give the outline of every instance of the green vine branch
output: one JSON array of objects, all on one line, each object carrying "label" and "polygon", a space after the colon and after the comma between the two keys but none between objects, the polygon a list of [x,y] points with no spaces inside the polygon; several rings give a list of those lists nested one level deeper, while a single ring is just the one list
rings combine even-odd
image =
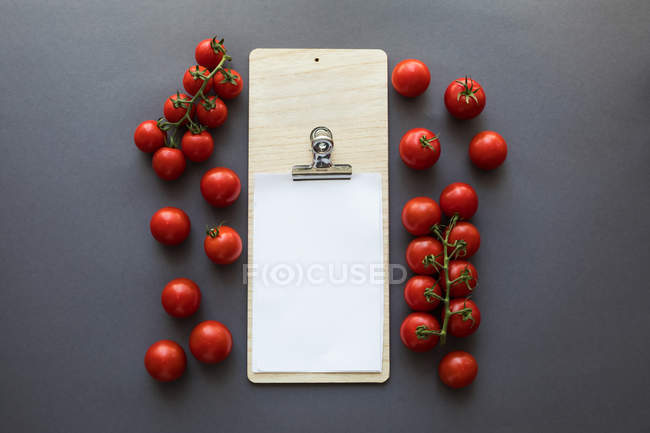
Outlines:
[{"label": "green vine branch", "polygon": [[[442,302],[444,315],[442,327],[440,331],[429,330],[422,325],[416,329],[416,335],[420,338],[427,338],[428,335],[438,335],[440,338],[440,343],[445,344],[448,331],[449,320],[452,315],[461,315],[463,321],[470,320],[474,321],[471,308],[467,307],[465,302],[464,307],[457,311],[451,312],[449,308],[451,288],[453,284],[463,281],[471,291],[469,282],[473,279],[468,269],[464,270],[459,277],[450,281],[449,272],[449,263],[453,258],[465,255],[467,243],[463,240],[457,240],[449,243],[449,235],[460,218],[457,214],[450,218],[449,224],[445,227],[438,224],[431,227],[431,232],[439,239],[443,246],[443,253],[439,255],[429,255],[424,258],[422,262],[425,266],[433,266],[440,274],[440,278],[444,280],[444,284],[440,284],[444,289],[444,296],[440,296],[434,293],[432,288],[425,289],[425,298],[427,295]],[[442,266],[438,261],[441,256],[443,261]]]}]

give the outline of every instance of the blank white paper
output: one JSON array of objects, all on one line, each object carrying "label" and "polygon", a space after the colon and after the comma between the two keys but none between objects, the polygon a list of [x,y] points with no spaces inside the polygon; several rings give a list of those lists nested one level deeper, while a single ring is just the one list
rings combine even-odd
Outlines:
[{"label": "blank white paper", "polygon": [[255,174],[252,297],[252,368],[254,372],[381,372],[382,356],[384,289],[381,175],[377,173],[353,174],[352,180],[310,181],[293,182],[290,174]]}]

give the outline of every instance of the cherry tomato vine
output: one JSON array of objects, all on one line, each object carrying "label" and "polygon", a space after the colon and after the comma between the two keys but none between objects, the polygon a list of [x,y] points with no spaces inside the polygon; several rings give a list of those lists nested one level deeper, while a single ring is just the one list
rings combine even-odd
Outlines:
[{"label": "cherry tomato vine", "polygon": [[[463,321],[471,320],[474,323],[474,318],[472,314],[472,309],[465,304],[463,308],[452,312],[449,308],[451,289],[454,284],[464,284],[469,291],[473,291],[477,286],[472,287],[470,283],[474,278],[466,267],[457,278],[450,279],[449,270],[450,260],[466,255],[466,250],[467,244],[464,240],[460,239],[449,242],[449,235],[459,219],[458,214],[454,214],[446,227],[440,224],[435,224],[431,229],[432,233],[439,239],[443,246],[443,253],[438,255],[427,255],[422,262],[426,267],[433,266],[441,275],[444,280],[442,286],[444,290],[444,296],[439,295],[435,292],[433,287],[425,290],[425,297],[432,299],[436,299],[442,303],[443,307],[443,320],[442,329],[438,330],[430,329],[425,326],[421,325],[416,328],[416,336],[420,339],[427,339],[431,335],[438,335],[440,344],[445,344],[448,333],[448,326],[451,316],[456,315],[460,315]],[[443,260],[442,266],[439,262],[440,255]]]},{"label": "cherry tomato vine", "polygon": [[188,70],[193,79],[203,81],[197,92],[188,100],[181,96],[180,91],[176,91],[176,96],[170,98],[174,108],[184,108],[186,113],[177,121],[171,122],[163,117],[158,119],[157,124],[160,129],[165,132],[174,129],[172,133],[168,134],[167,147],[178,147],[177,139],[177,135],[181,126],[185,127],[194,134],[199,134],[208,128],[199,122],[193,120],[192,115],[199,104],[208,111],[214,109],[216,106],[215,98],[208,96],[204,92],[212,81],[214,76],[220,71],[224,78],[221,82],[235,83],[235,77],[232,72],[223,67],[225,62],[233,59],[228,55],[224,45],[224,39],[217,41],[215,36],[211,41],[211,46],[217,54],[221,54],[221,59],[214,69],[206,75],[206,70],[197,65]]}]

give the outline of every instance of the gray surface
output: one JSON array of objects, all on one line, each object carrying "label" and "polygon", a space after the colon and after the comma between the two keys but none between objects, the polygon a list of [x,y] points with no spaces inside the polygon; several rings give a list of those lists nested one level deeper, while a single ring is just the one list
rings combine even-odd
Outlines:
[{"label": "gray surface", "polygon": [[[130,1],[4,2],[0,7],[0,45],[2,54],[1,161],[0,266],[3,298],[0,308],[0,421],[3,431],[41,432],[178,431],[444,431],[485,432],[570,431],[648,431],[650,293],[647,282],[649,227],[649,135],[650,5],[647,1],[549,2],[526,1],[384,2],[371,6],[338,2],[209,2]],[[225,218],[245,235],[246,202],[242,198],[228,210],[212,210],[200,196],[198,182],[203,171],[214,164],[232,167],[245,179],[247,151],[247,89],[230,107],[229,123],[215,133],[216,151],[209,163],[190,167],[182,179],[169,185],[158,180],[131,140],[138,122],[161,115],[162,101],[178,87],[183,69],[192,64],[195,42],[215,32],[225,36],[237,69],[247,78],[247,53],[255,47],[383,48],[389,55],[389,66],[411,56],[427,62],[433,74],[429,91],[418,100],[404,100],[390,90],[391,260],[400,264],[409,238],[399,220],[401,205],[414,194],[436,196],[447,183],[458,180],[473,183],[481,199],[476,221],[484,240],[476,261],[482,286],[476,298],[484,317],[478,334],[425,355],[408,352],[399,341],[398,327],[407,310],[399,285],[391,289],[391,379],[385,385],[255,386],[245,376],[245,291],[241,283],[241,262],[225,269],[209,265],[202,250],[202,226]],[[187,348],[188,333],[199,319],[219,319],[231,328],[236,343],[231,357],[219,367],[204,367],[190,357],[187,374],[177,383],[164,385],[152,381],[141,364],[145,350],[155,339],[173,338]],[[469,72],[487,88],[487,110],[475,121],[455,122],[447,116],[441,98],[447,82]],[[429,173],[414,173],[401,164],[396,146],[403,131],[414,126],[429,127],[441,135],[443,157]],[[178,322],[166,316],[158,300],[164,282],[183,274],[198,281],[205,301],[197,317]],[[177,205],[187,210],[194,224],[189,241],[177,249],[160,248],[148,233],[148,218],[161,205]],[[492,174],[473,170],[465,154],[470,137],[482,129],[499,130],[508,141],[510,152],[506,165]],[[439,383],[436,373],[437,360],[451,348],[466,348],[478,358],[481,372],[472,388],[452,392]]]}]

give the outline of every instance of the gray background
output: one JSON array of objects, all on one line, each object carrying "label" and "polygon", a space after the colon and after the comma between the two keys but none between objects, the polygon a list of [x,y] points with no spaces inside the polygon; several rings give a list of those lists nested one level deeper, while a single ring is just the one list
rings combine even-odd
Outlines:
[{"label": "gray background", "polygon": [[[649,255],[649,130],[650,4],[646,1],[459,1],[305,2],[113,1],[3,1],[0,7],[1,87],[1,185],[0,422],[4,431],[42,432],[47,431],[398,431],[648,431],[650,293],[647,281]],[[203,225],[226,219],[245,236],[246,201],[241,199],[229,209],[213,210],[201,197],[198,186],[202,172],[214,165],[233,167],[245,181],[247,165],[247,89],[231,104],[228,123],[214,133],[217,149],[209,162],[189,168],[180,180],[165,184],[150,169],[150,158],[136,150],[131,137],[138,122],[160,116],[164,99],[179,87],[182,73],[192,63],[195,43],[215,32],[225,37],[236,68],[248,77],[247,54],[256,47],[382,48],[389,54],[389,69],[404,57],[425,60],[433,74],[428,92],[416,100],[405,100],[389,88],[390,125],[391,261],[401,264],[409,236],[399,223],[403,202],[415,195],[437,196],[446,183],[465,180],[477,188],[481,205],[474,221],[481,231],[483,244],[475,260],[482,282],[475,298],[484,316],[478,333],[427,354],[410,353],[399,341],[399,324],[407,312],[399,284],[391,288],[391,378],[384,385],[252,385],[245,377],[246,298],[240,262],[230,267],[211,266],[202,252]],[[229,325],[234,337],[234,353],[220,366],[202,366],[189,355],[186,375],[174,384],[155,383],[142,367],[145,349],[157,339],[172,338],[186,347],[190,329],[202,319],[217,319]],[[487,108],[478,119],[462,122],[449,119],[441,99],[446,83],[469,72],[487,89]],[[420,125],[440,133],[443,151],[440,162],[425,174],[411,171],[400,161],[397,146],[403,132]],[[171,277],[191,276],[203,289],[204,302],[197,316],[180,321],[167,317],[159,303],[160,290]],[[178,248],[162,248],[149,235],[148,220],[164,204],[185,208],[194,223],[190,239]],[[499,131],[507,139],[510,153],[504,167],[486,174],[471,167],[466,155],[469,139],[484,128]],[[437,379],[436,366],[443,354],[456,347],[471,351],[479,361],[481,371],[472,387],[458,391],[447,390]]]}]

